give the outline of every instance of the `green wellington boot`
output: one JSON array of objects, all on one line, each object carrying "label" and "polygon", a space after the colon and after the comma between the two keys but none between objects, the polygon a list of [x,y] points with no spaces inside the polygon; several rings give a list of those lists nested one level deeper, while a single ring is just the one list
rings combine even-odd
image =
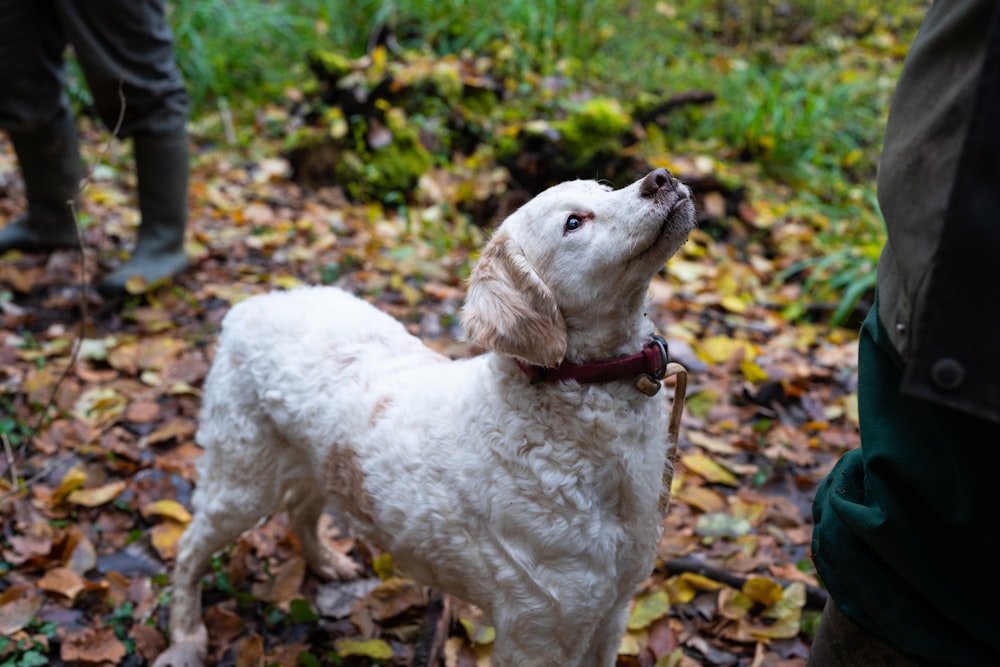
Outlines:
[{"label": "green wellington boot", "polygon": [[0,229],[0,254],[10,250],[30,252],[46,251],[64,248],[79,248],[79,243],[70,202],[76,199],[82,174],[82,167],[74,118],[68,111],[32,132],[10,132],[10,138],[16,153],[25,185],[27,208],[25,212]]},{"label": "green wellington boot", "polygon": [[188,138],[185,132],[173,135],[150,135],[133,137],[137,177],[138,197],[141,220],[135,248],[128,260],[98,283],[98,288],[104,295],[120,295],[129,292],[143,291],[176,275],[189,265],[184,249],[184,241],[187,218],[187,203],[189,164]]}]

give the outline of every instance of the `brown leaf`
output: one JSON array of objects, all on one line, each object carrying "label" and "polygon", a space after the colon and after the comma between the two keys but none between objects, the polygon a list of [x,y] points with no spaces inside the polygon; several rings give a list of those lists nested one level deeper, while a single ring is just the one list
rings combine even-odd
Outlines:
[{"label": "brown leaf", "polygon": [[43,601],[43,597],[35,592],[32,587],[25,584],[12,586],[0,595],[0,635],[8,636],[20,630],[28,624],[39,610]]},{"label": "brown leaf", "polygon": [[158,419],[160,415],[160,405],[155,401],[147,400],[137,402],[131,405],[126,411],[124,416],[127,421],[140,424],[152,422]]},{"label": "brown leaf", "polygon": [[264,664],[264,642],[263,637],[257,634],[250,635],[252,636],[241,638],[237,643],[235,649],[235,667],[262,667]]},{"label": "brown leaf", "polygon": [[267,602],[273,603],[286,610],[291,599],[301,596],[299,592],[304,578],[306,565],[303,559],[297,556],[288,560],[275,574],[273,578],[268,581],[258,583],[253,586],[253,592],[255,596]]},{"label": "brown leaf", "polygon": [[43,590],[60,594],[72,600],[83,590],[85,586],[84,581],[81,576],[69,568],[63,567],[57,567],[48,570],[38,582],[38,586]]},{"label": "brown leaf", "polygon": [[178,417],[168,421],[153,431],[147,436],[146,441],[147,445],[152,445],[164,443],[174,439],[180,441],[188,439],[193,436],[197,428],[195,423],[191,420],[186,418]]},{"label": "brown leaf", "polygon": [[123,643],[115,636],[113,628],[109,626],[97,629],[88,628],[68,633],[61,644],[60,658],[65,661],[80,661],[97,663],[106,662],[117,664],[124,658],[127,652]]},{"label": "brown leaf", "polygon": [[78,525],[71,525],[66,530],[61,547],[63,555],[63,564],[80,576],[84,575],[97,565],[97,557],[95,547]]},{"label": "brown leaf", "polygon": [[245,631],[245,625],[243,619],[233,611],[235,604],[231,599],[217,604],[209,606],[204,613],[204,620],[209,636],[214,644],[224,646],[230,644]]},{"label": "brown leaf", "polygon": [[129,632],[129,635],[135,643],[135,647],[136,653],[150,664],[161,653],[165,650],[167,643],[166,639],[160,631],[153,627],[145,624],[137,623],[132,626]]}]

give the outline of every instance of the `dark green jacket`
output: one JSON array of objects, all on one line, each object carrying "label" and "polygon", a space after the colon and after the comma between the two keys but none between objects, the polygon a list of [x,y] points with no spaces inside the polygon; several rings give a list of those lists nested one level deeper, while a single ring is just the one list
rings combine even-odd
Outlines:
[{"label": "dark green jacket", "polygon": [[893,99],[879,171],[878,196],[889,235],[878,266],[879,315],[906,366],[901,389],[904,393],[1000,423],[1000,226],[1000,44],[1000,4],[995,0],[937,0],[928,12],[909,53]]}]

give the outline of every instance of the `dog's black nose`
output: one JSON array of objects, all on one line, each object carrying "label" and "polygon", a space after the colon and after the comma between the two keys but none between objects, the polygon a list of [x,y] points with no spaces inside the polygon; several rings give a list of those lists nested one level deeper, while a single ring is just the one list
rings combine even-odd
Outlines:
[{"label": "dog's black nose", "polygon": [[644,197],[652,197],[663,188],[674,189],[674,180],[670,173],[667,169],[661,167],[650,172],[642,181],[640,185],[640,194]]}]

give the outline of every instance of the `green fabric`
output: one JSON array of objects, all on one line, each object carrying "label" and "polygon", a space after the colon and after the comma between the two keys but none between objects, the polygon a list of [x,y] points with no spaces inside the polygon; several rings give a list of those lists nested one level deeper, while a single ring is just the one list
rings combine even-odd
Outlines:
[{"label": "green fabric", "polygon": [[1000,581],[995,570],[1000,547],[995,491],[1000,485],[1000,426],[899,393],[903,365],[877,315],[877,300],[862,328],[859,350],[859,404],[862,447],[845,454],[818,490],[814,505],[813,557],[821,577],[841,611],[868,631],[929,665],[1000,666],[1000,613]]}]

